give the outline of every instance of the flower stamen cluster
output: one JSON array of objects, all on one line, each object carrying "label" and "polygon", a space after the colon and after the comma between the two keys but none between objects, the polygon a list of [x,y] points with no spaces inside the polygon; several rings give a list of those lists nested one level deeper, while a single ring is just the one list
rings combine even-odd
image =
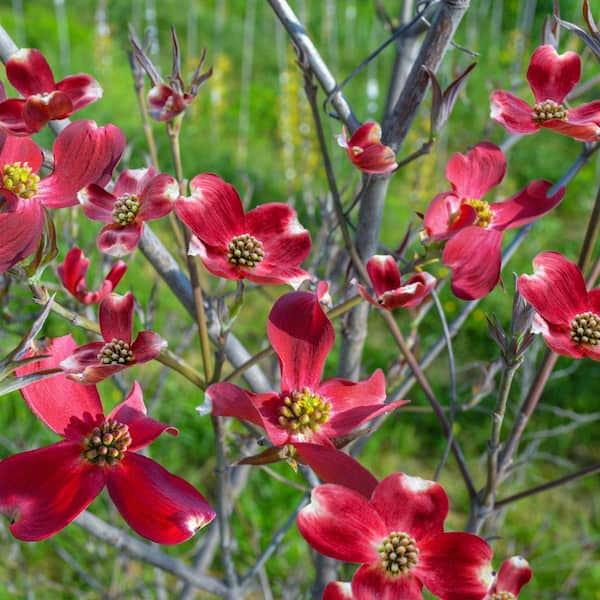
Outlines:
[{"label": "flower stamen cluster", "polygon": [[583,313],[577,314],[570,323],[571,329],[570,335],[573,341],[577,344],[589,344],[593,346],[600,344],[600,316],[588,311]]},{"label": "flower stamen cluster", "polygon": [[419,552],[416,544],[416,540],[405,533],[401,532],[391,532],[388,537],[383,540],[378,550],[381,558],[381,564],[386,571],[394,575],[401,574],[405,575],[418,563],[418,556]]},{"label": "flower stamen cluster", "polygon": [[108,419],[103,422],[99,427],[95,427],[89,436],[84,439],[84,446],[83,455],[88,462],[101,467],[107,466],[112,466],[123,459],[125,452],[132,440],[127,425]]},{"label": "flower stamen cluster", "polygon": [[36,194],[40,178],[37,174],[33,173],[31,168],[27,162],[21,162],[19,161],[14,163],[5,165],[2,170],[2,184],[4,188],[10,191],[20,198],[27,199],[31,199]]},{"label": "flower stamen cluster", "polygon": [[563,105],[548,99],[546,100],[535,104],[533,108],[532,117],[537,124],[550,120],[557,119],[565,121],[567,120],[567,112]]},{"label": "flower stamen cluster", "polygon": [[483,228],[488,227],[491,221],[493,214],[487,201],[478,199],[470,199],[465,202],[474,209],[476,213],[476,221],[472,224]]},{"label": "flower stamen cluster", "polygon": [[104,345],[98,355],[98,358],[102,364],[107,365],[111,364],[118,365],[127,364],[133,360],[133,353],[128,342],[114,338],[112,340]]},{"label": "flower stamen cluster", "polygon": [[229,262],[234,265],[249,268],[254,268],[264,259],[264,252],[262,248],[262,243],[253,236],[249,234],[243,234],[233,238],[229,243],[227,249],[227,254]]},{"label": "flower stamen cluster", "polygon": [[320,426],[328,421],[332,404],[319,396],[310,392],[309,388],[304,388],[302,392],[294,391],[283,398],[283,405],[279,409],[279,414],[278,421],[281,426],[294,433],[306,434],[318,430]]},{"label": "flower stamen cluster", "polygon": [[122,226],[126,226],[133,223],[139,211],[140,205],[138,197],[131,194],[126,194],[116,200],[112,213],[113,219],[115,223]]}]

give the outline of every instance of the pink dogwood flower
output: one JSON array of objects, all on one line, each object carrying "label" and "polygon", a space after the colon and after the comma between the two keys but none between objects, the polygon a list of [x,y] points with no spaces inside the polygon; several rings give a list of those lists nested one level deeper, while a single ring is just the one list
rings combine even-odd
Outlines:
[{"label": "pink dogwood flower", "polygon": [[86,281],[86,274],[88,270],[90,262],[84,255],[82,249],[75,247],[69,250],[66,255],[64,261],[57,266],[58,275],[64,287],[76,298],[81,302],[85,304],[95,304],[100,302],[110,293],[115,289],[127,270],[127,264],[120,260],[116,261],[97,291],[88,291]]},{"label": "pink dogwood flower", "polygon": [[121,173],[111,193],[97,185],[91,185],[79,191],[78,198],[85,214],[91,219],[108,223],[101,230],[97,239],[97,246],[102,252],[115,256],[120,256],[130,253],[137,247],[143,231],[144,222],[164,217],[173,209],[175,201],[179,196],[179,186],[175,178],[166,174],[158,174],[154,167],[144,169],[126,170]]},{"label": "pink dogwood flower", "polygon": [[542,252],[536,256],[533,262],[535,274],[520,276],[517,283],[518,291],[533,307],[537,313],[534,319],[534,332],[542,334],[549,348],[558,354],[575,358],[587,357],[600,362],[600,287],[588,291],[582,274],[577,265],[556,252]]},{"label": "pink dogwood flower", "polygon": [[[12,534],[23,541],[38,541],[49,537],[61,530],[78,516],[106,486],[109,494],[124,519],[138,534],[160,544],[176,544],[186,541],[215,517],[215,513],[203,496],[191,485],[138,452],[164,432],[177,435],[176,429],[147,416],[140,386],[136,381],[126,399],[105,416],[96,387],[76,384],[61,375],[28,385],[22,391],[23,397],[36,416],[63,439],[49,446],[13,455],[0,462],[0,512],[8,517]],[[51,340],[43,353],[49,356],[17,370],[18,376],[55,366],[73,351],[76,344],[71,335]]]},{"label": "pink dogwood flower", "polygon": [[337,137],[338,145],[345,149],[350,160],[357,168],[366,173],[385,173],[393,171],[398,167],[394,151],[388,146],[381,143],[381,137],[382,133],[380,125],[375,122],[367,122],[358,128],[348,141],[345,127],[342,131],[342,134]]},{"label": "pink dogwood flower", "polygon": [[311,276],[299,266],[309,254],[311,246],[310,234],[298,221],[296,212],[284,203],[267,203],[245,213],[241,201],[234,187],[214,174],[201,174],[193,178],[190,184],[191,197],[180,197],[176,203],[177,216],[191,229],[195,237],[190,245],[190,254],[199,255],[207,270],[218,277],[235,280],[246,279],[259,284],[288,284],[295,287]]},{"label": "pink dogwood flower", "polygon": [[418,306],[434,287],[437,281],[435,277],[426,272],[420,272],[411,277],[402,285],[400,272],[394,257],[389,255],[374,255],[367,261],[366,268],[374,289],[374,298],[363,285],[357,284],[360,295],[367,301],[378,308],[390,310],[397,308]]},{"label": "pink dogwood flower", "polygon": [[529,582],[532,576],[532,571],[527,561],[523,558],[519,556],[515,556],[508,559],[503,562],[491,588],[483,600],[516,600],[523,586]]},{"label": "pink dogwood flower", "polygon": [[352,588],[351,583],[347,582],[334,581],[327,584],[324,590],[322,600],[353,600]]},{"label": "pink dogwood flower", "polygon": [[[448,511],[448,498],[440,484],[396,472],[380,481],[369,500],[357,492],[335,484],[326,484],[314,488],[311,495],[311,503],[300,512],[297,518],[297,528],[310,545],[321,554],[343,561],[363,564],[353,575],[351,586],[353,600],[370,600],[377,598],[384,600],[422,600],[422,586],[443,600],[481,600],[486,595],[492,580],[491,562],[492,550],[481,537],[466,533],[444,533],[444,524]],[[339,592],[337,598],[347,598],[347,590],[338,584],[330,593]]]},{"label": "pink dogwood flower", "polygon": [[12,54],[6,63],[6,74],[9,81],[24,97],[20,99],[10,99],[0,102],[0,127],[4,127],[13,135],[25,136],[40,131],[50,120],[63,119],[102,97],[102,90],[97,81],[87,74],[71,75],[56,83],[51,68],[40,50],[24,48]]},{"label": "pink dogwood flower", "polygon": [[541,128],[546,128],[580,141],[589,142],[597,141],[600,136],[600,101],[591,102],[572,109],[565,106],[563,102],[581,78],[581,59],[575,52],[570,51],[559,55],[552,45],[543,45],[534,50],[527,72],[527,78],[535,98],[534,106],[506,91],[495,91],[491,96],[491,117],[512,133],[523,134],[535,133]]},{"label": "pink dogwood flower", "polygon": [[[349,433],[363,423],[406,403],[402,401],[385,404],[385,380],[382,370],[377,370],[368,380],[357,382],[341,379],[320,380],[326,357],[333,345],[335,336],[334,329],[321,306],[318,294],[304,291],[287,293],[277,300],[270,313],[267,328],[267,334],[279,360],[281,375],[281,392],[252,393],[229,383],[216,383],[207,388],[206,395],[212,406],[212,415],[236,417],[262,427],[275,447],[306,443],[334,448],[333,440]],[[301,448],[308,464],[312,463],[310,449]],[[375,479],[371,476],[364,480],[364,490],[375,483]]]},{"label": "pink dogwood flower", "polygon": [[98,127],[94,121],[76,121],[65,128],[58,136],[53,144],[54,166],[53,173],[42,179],[37,174],[42,164],[43,156],[40,148],[29,138],[6,137],[0,151],[0,273],[4,272],[34,252],[40,239],[44,225],[44,208],[60,208],[77,204],[77,191],[95,181],[102,185],[108,181],[125,148],[125,139],[120,129],[112,125]]},{"label": "pink dogwood flower", "polygon": [[83,384],[94,384],[126,368],[153,360],[167,343],[158,334],[151,331],[141,331],[132,343],[134,307],[134,295],[129,291],[124,297],[111,293],[99,305],[99,322],[103,341],[90,343],[76,348],[60,365],[70,378]]},{"label": "pink dogwood flower", "polygon": [[499,281],[501,268],[501,244],[504,231],[533,222],[557,206],[564,196],[565,189],[561,188],[551,196],[547,195],[552,186],[551,182],[544,180],[534,180],[518,193],[503,202],[490,203],[482,198],[486,193],[502,181],[506,170],[506,159],[500,148],[488,142],[480,142],[466,154],[457,153],[452,156],[446,167],[446,176],[452,185],[453,190],[438,194],[431,202],[424,216],[424,226],[427,237],[432,241],[448,240],[442,254],[442,262],[452,269],[452,291],[459,298],[466,300],[481,298],[491,291]]}]

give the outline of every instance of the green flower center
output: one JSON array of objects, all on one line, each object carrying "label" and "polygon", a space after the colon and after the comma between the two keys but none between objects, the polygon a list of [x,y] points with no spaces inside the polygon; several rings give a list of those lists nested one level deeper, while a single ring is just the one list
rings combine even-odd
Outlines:
[{"label": "green flower center", "polygon": [[490,224],[493,214],[487,201],[474,199],[470,199],[465,202],[472,207],[476,212],[476,220],[474,223],[474,225],[485,228]]},{"label": "green flower center", "polygon": [[133,353],[128,342],[114,338],[111,341],[106,343],[103,347],[98,355],[98,358],[103,365],[121,365],[129,363],[133,360]]},{"label": "green flower center", "polygon": [[574,319],[570,322],[571,330],[570,335],[573,342],[577,344],[589,344],[593,346],[600,344],[600,316],[591,312],[584,312],[576,315]]},{"label": "green flower center", "polygon": [[115,223],[122,226],[126,226],[134,222],[139,211],[140,205],[137,196],[129,194],[125,194],[125,195],[117,199],[113,208],[112,215]]},{"label": "green flower center", "polygon": [[567,121],[567,112],[563,105],[559,104],[552,100],[546,100],[535,104],[534,109],[532,113],[532,117],[535,122],[539,124],[549,120],[556,119]]},{"label": "green flower center", "polygon": [[229,243],[227,249],[227,255],[230,263],[237,266],[249,268],[254,268],[264,259],[264,253],[261,242],[251,235],[247,234],[243,234],[233,238]]},{"label": "green flower center", "polygon": [[10,191],[20,198],[26,199],[30,199],[36,194],[38,185],[40,179],[38,175],[33,173],[31,168],[27,162],[16,162],[12,164],[4,165],[2,169],[2,183],[4,188]]},{"label": "green flower center", "polygon": [[510,592],[503,591],[501,592],[493,593],[491,596],[490,600],[516,600],[516,597]]},{"label": "green flower center", "polygon": [[113,420],[105,420],[99,427],[95,427],[89,435],[84,438],[83,443],[83,456],[89,463],[102,467],[107,466],[112,466],[123,459],[125,451],[131,443],[131,437],[129,433],[128,426]]},{"label": "green flower center", "polygon": [[395,575],[401,574],[405,575],[417,564],[419,551],[417,547],[416,540],[405,533],[401,532],[391,532],[381,543],[378,549],[381,560],[381,564],[388,573]]},{"label": "green flower center", "polygon": [[279,409],[279,414],[278,421],[280,425],[292,433],[305,434],[305,435],[318,430],[320,426],[329,420],[329,414],[332,407],[331,403],[327,401],[305,388],[302,392],[294,391],[283,398],[283,404]]}]

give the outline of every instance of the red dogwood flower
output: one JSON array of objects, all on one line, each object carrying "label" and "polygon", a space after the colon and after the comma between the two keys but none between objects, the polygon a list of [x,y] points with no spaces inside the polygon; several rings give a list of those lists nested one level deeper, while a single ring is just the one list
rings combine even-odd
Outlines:
[{"label": "red dogwood flower", "polygon": [[578,266],[557,252],[544,252],[537,255],[533,261],[534,275],[520,275],[517,284],[519,292],[533,307],[537,313],[534,319],[534,331],[542,334],[550,349],[559,354],[575,358],[587,357],[600,362],[600,287],[588,291],[582,274]]},{"label": "red dogwood flower", "polygon": [[37,174],[42,164],[43,156],[40,148],[30,139],[10,136],[0,139],[0,274],[34,252],[38,244],[44,225],[43,207],[60,208],[77,204],[77,191],[93,182],[103,184],[108,181],[125,148],[125,139],[121,130],[111,124],[100,128],[92,121],[76,121],[65,128],[58,136],[53,145],[54,169],[51,175],[40,180]]},{"label": "red dogwood flower", "polygon": [[507,91],[495,91],[491,96],[491,117],[512,133],[531,134],[542,128],[547,128],[577,140],[590,142],[597,141],[600,136],[600,101],[596,101],[571,109],[564,106],[564,100],[581,78],[581,61],[578,55],[571,51],[559,55],[552,45],[542,45],[534,51],[526,74],[535,98],[535,105],[531,105]]},{"label": "red dogwood flower", "polygon": [[334,581],[327,584],[323,593],[322,600],[353,600],[352,587],[351,583],[347,582]]},{"label": "red dogwood flower", "polygon": [[379,124],[375,122],[367,122],[358,128],[348,141],[345,127],[342,131],[342,134],[337,137],[338,144],[345,149],[350,160],[357,168],[366,173],[384,173],[393,171],[398,167],[394,151],[388,146],[381,143],[381,128]]},{"label": "red dogwood flower", "polygon": [[532,576],[532,571],[527,561],[523,558],[519,556],[515,556],[508,559],[503,562],[493,584],[484,600],[516,600],[523,586],[529,582]]},{"label": "red dogwood flower", "polygon": [[311,246],[310,234],[298,222],[296,212],[284,203],[267,203],[245,213],[241,201],[234,187],[230,185],[214,174],[201,174],[193,178],[190,184],[192,197],[180,197],[176,204],[176,211],[180,219],[189,227],[196,237],[190,245],[190,254],[199,255],[207,270],[219,277],[236,280],[245,279],[261,284],[289,284],[295,287],[311,276],[298,266],[309,254]]},{"label": "red dogwood flower", "polygon": [[10,99],[0,102],[0,126],[5,128],[13,135],[25,136],[40,131],[50,120],[63,119],[102,97],[102,90],[97,81],[87,74],[78,74],[69,76],[56,83],[51,69],[43,54],[39,50],[26,48],[19,50],[10,56],[6,63],[6,74],[9,81],[25,98],[19,99]]},{"label": "red dogwood flower", "polygon": [[[36,416],[63,439],[49,446],[10,456],[0,462],[0,512],[9,517],[11,533],[20,540],[33,541],[45,539],[61,530],[80,514],[106,486],[109,494],[124,519],[138,534],[160,544],[174,544],[186,541],[215,517],[215,513],[202,495],[186,481],[173,475],[154,461],[138,453],[164,432],[177,435],[177,430],[147,416],[140,385],[135,382],[127,398],[105,417],[96,386],[84,386],[71,382],[63,374],[26,386],[22,391],[23,397]],[[17,370],[17,374],[21,375],[57,366],[61,360],[72,352],[76,344],[70,335],[51,340],[43,352],[49,356]]]},{"label": "red dogwood flower", "polygon": [[452,269],[452,291],[459,298],[469,300],[483,297],[492,290],[499,281],[501,268],[501,247],[503,231],[533,222],[557,206],[564,196],[565,189],[561,188],[551,196],[547,195],[552,185],[548,180],[534,180],[514,196],[502,202],[490,203],[482,198],[489,190],[499,184],[505,176],[506,160],[501,148],[487,142],[481,142],[466,154],[457,153],[452,156],[446,167],[446,176],[452,185],[452,191],[440,193],[431,201],[424,218],[424,227],[428,239],[433,241],[448,240],[442,254],[443,263]]},{"label": "red dogwood flower", "polygon": [[[369,500],[357,492],[335,484],[322,485],[313,489],[310,504],[298,514],[297,523],[299,531],[313,548],[324,555],[343,561],[362,564],[352,579],[352,598],[359,600],[385,599],[422,600],[422,586],[443,600],[480,600],[486,595],[492,580],[491,562],[492,550],[481,537],[466,533],[444,533],[444,524],[448,511],[448,498],[440,484],[401,473],[395,473],[380,481]],[[341,592],[339,584],[336,592]]]},{"label": "red dogwood flower", "polygon": [[[277,300],[270,313],[267,328],[267,334],[279,360],[281,373],[281,393],[271,392],[256,394],[229,383],[216,383],[207,388],[206,395],[212,406],[212,415],[236,417],[253,423],[263,428],[274,447],[306,443],[333,447],[332,439],[348,434],[361,424],[406,403],[402,401],[385,404],[385,380],[382,370],[377,370],[368,380],[357,382],[337,378],[321,382],[321,375],[326,357],[333,345],[335,336],[334,329],[318,301],[324,290],[321,286],[319,294],[303,291],[286,294]],[[306,462],[312,463],[310,449],[303,449]],[[365,480],[364,489],[374,484],[375,479],[371,476]]]},{"label": "red dogwood flower", "polygon": [[167,215],[173,208],[175,200],[179,197],[179,185],[171,175],[158,174],[152,166],[147,169],[126,170],[121,173],[114,187],[113,193],[110,193],[98,185],[91,185],[80,191],[78,197],[85,214],[91,219],[108,223],[101,230],[97,239],[97,246],[102,252],[115,256],[121,256],[132,252],[137,246],[142,234],[144,222],[161,218]]},{"label": "red dogwood flower", "polygon": [[114,290],[124,275],[127,269],[127,264],[120,260],[116,261],[98,290],[93,292],[87,290],[86,275],[90,262],[84,255],[82,249],[75,247],[69,250],[65,257],[64,261],[57,266],[57,271],[60,279],[66,289],[76,298],[83,303],[88,304],[95,304],[101,301],[110,293]]},{"label": "red dogwood flower", "polygon": [[360,295],[371,304],[379,308],[391,310],[397,308],[418,306],[429,293],[436,283],[436,278],[427,272],[421,272],[411,276],[405,284],[401,284],[401,275],[394,257],[389,255],[374,255],[367,261],[366,268],[374,288],[375,298],[370,294],[363,285],[357,284]]},{"label": "red dogwood flower", "polygon": [[151,331],[140,331],[132,344],[134,305],[134,295],[129,291],[125,296],[110,293],[99,305],[99,322],[103,341],[90,343],[76,348],[71,355],[61,362],[61,366],[70,378],[84,384],[94,384],[126,368],[153,360],[167,343],[158,334]]}]

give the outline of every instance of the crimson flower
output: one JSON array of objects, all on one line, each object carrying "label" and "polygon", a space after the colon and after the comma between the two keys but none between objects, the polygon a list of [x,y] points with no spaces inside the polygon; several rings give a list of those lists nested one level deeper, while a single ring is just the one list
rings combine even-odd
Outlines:
[{"label": "crimson flower", "polygon": [[102,90],[97,81],[87,74],[71,75],[56,83],[51,69],[43,54],[38,49],[21,49],[10,56],[6,63],[6,74],[9,81],[25,98],[19,99],[10,99],[0,102],[0,126],[5,128],[13,135],[25,136],[40,131],[50,120],[63,119],[102,97]]},{"label": "crimson flower", "polygon": [[358,289],[361,296],[370,303],[379,308],[391,310],[402,307],[413,307],[419,305],[436,284],[436,278],[426,272],[420,272],[409,278],[405,284],[401,284],[401,275],[394,257],[389,255],[374,255],[367,261],[366,268],[374,288],[375,297],[368,293],[364,286],[358,283]]},{"label": "crimson flower", "polygon": [[398,167],[394,151],[388,146],[381,143],[381,128],[379,124],[375,122],[367,122],[358,128],[348,141],[347,134],[345,127],[337,138],[338,144],[345,149],[350,160],[357,168],[366,173],[385,173],[393,171]]},{"label": "crimson flower", "polygon": [[83,255],[83,251],[79,247],[74,247],[69,250],[65,257],[64,261],[57,266],[57,271],[60,279],[66,289],[76,298],[81,302],[87,304],[96,304],[103,300],[108,294],[114,290],[127,270],[127,264],[120,260],[116,261],[98,290],[93,292],[88,291],[85,277],[89,267],[90,261]]},{"label": "crimson flower", "polygon": [[121,130],[111,124],[100,128],[92,121],[76,121],[65,128],[57,137],[53,145],[54,169],[51,175],[40,180],[37,174],[42,164],[43,156],[40,148],[30,139],[10,136],[0,139],[0,274],[34,252],[41,236],[44,224],[43,207],[60,208],[77,204],[77,191],[93,182],[103,184],[108,181],[125,148],[125,139]]},{"label": "crimson flower", "polygon": [[[27,541],[38,541],[52,536],[74,520],[94,499],[106,485],[110,496],[126,522],[139,534],[159,544],[174,544],[186,541],[215,517],[215,513],[202,495],[187,482],[171,474],[156,462],[138,453],[164,432],[177,435],[177,429],[147,417],[141,387],[135,382],[127,398],[105,417],[96,387],[79,385],[60,375],[26,386],[22,391],[23,397],[36,416],[63,439],[49,446],[13,455],[0,462],[0,512],[9,518],[11,531],[16,538]],[[57,366],[62,359],[70,354],[76,345],[69,335],[51,340],[43,353],[51,355],[16,371],[21,375]]]},{"label": "crimson flower", "polygon": [[244,214],[241,201],[234,187],[213,174],[196,175],[190,184],[192,197],[182,197],[177,200],[175,208],[179,217],[192,231],[196,237],[190,245],[190,254],[199,255],[207,270],[219,277],[236,280],[245,279],[261,284],[289,284],[295,287],[311,276],[298,266],[309,254],[311,245],[310,234],[298,222],[296,212],[284,203],[267,203]]},{"label": "crimson flower", "polygon": [[91,185],[80,191],[78,197],[85,214],[91,219],[108,223],[101,230],[97,240],[97,246],[102,252],[115,256],[120,256],[132,252],[137,246],[142,234],[144,222],[165,217],[172,209],[175,201],[179,196],[179,185],[171,175],[159,174],[151,167],[147,169],[126,170],[121,173],[114,187],[113,193],[108,192],[98,185]]},{"label": "crimson flower", "polygon": [[581,61],[578,55],[571,51],[559,55],[552,45],[542,45],[534,51],[526,74],[535,98],[535,105],[531,105],[507,91],[495,91],[491,96],[491,118],[501,124],[510,132],[520,134],[531,134],[543,127],[585,142],[598,141],[600,134],[600,101],[591,102],[572,109],[565,108],[563,101],[581,78]]},{"label": "crimson flower", "polygon": [[535,274],[520,276],[517,283],[518,291],[533,307],[537,313],[534,319],[534,331],[542,334],[549,348],[558,354],[576,358],[588,357],[600,362],[600,287],[588,291],[582,274],[577,265],[556,252],[542,252],[536,256],[533,262]]},{"label": "crimson flower", "polygon": [[[444,533],[443,528],[448,511],[448,498],[440,484],[396,472],[380,482],[369,499],[357,492],[335,484],[322,485],[313,489],[310,504],[298,514],[297,523],[299,531],[313,548],[324,555],[343,561],[362,564],[352,579],[352,597],[356,600],[422,600],[422,586],[443,600],[481,600],[487,593],[491,580],[491,548],[481,537],[466,533]],[[338,584],[336,591],[342,593]]]},{"label": "crimson flower", "polygon": [[[212,406],[212,415],[237,417],[263,427],[273,446],[312,444],[310,448],[301,448],[301,456],[309,464],[313,464],[314,444],[333,448],[333,439],[346,435],[365,422],[406,403],[402,401],[385,404],[385,380],[382,370],[377,370],[368,380],[357,382],[341,379],[332,379],[321,382],[321,375],[326,357],[333,345],[335,336],[333,327],[320,305],[319,297],[324,289],[320,285],[319,294],[303,291],[288,293],[277,300],[271,310],[267,327],[267,334],[279,361],[281,373],[281,392],[253,393],[229,383],[216,383],[207,388],[206,395]],[[369,474],[362,489],[368,489],[376,480]]]},{"label": "crimson flower", "polygon": [[533,222],[557,206],[564,196],[565,188],[560,188],[553,196],[547,196],[552,184],[544,180],[534,180],[514,196],[502,202],[490,203],[482,198],[489,190],[499,184],[505,176],[506,160],[501,148],[487,142],[480,142],[466,154],[457,153],[452,156],[446,167],[446,176],[452,185],[452,191],[440,193],[431,202],[425,214],[424,225],[428,239],[434,241],[447,240],[442,256],[443,263],[452,269],[452,291],[459,299],[470,300],[483,297],[492,290],[499,281],[501,268],[501,247],[503,231]]},{"label": "crimson flower", "polygon": [[493,584],[484,600],[516,600],[523,586],[529,582],[532,576],[532,571],[527,561],[523,558],[519,556],[515,556],[506,560],[502,564]]},{"label": "crimson flower", "polygon": [[129,291],[125,296],[110,293],[99,305],[99,322],[103,341],[90,343],[76,348],[60,365],[70,378],[84,384],[94,384],[126,368],[153,360],[167,343],[158,334],[151,331],[140,331],[132,344],[132,338],[134,307],[134,295]]}]

